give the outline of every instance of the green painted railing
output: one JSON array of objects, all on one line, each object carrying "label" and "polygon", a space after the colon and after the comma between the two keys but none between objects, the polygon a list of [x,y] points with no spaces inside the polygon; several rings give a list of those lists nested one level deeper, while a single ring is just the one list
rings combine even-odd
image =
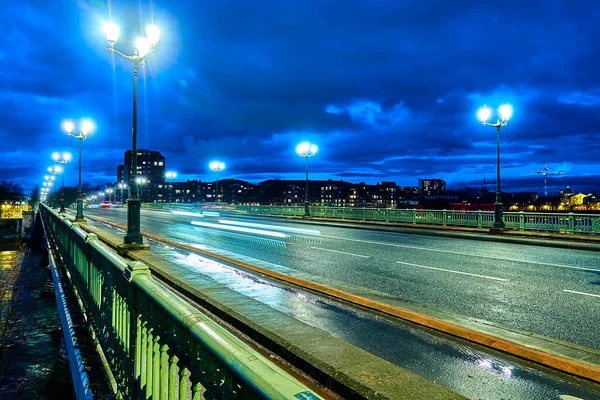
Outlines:
[{"label": "green painted railing", "polygon": [[159,283],[153,279],[147,266],[139,262],[128,262],[106,246],[93,234],[88,233],[48,208],[41,207],[42,214],[84,307],[117,382],[119,397],[135,399],[257,399],[320,399],[315,393]]},{"label": "green painted railing", "polygon": [[[314,207],[310,207],[310,215],[314,217],[368,221],[393,222],[448,226],[459,226],[477,228],[488,228],[493,227],[494,213],[482,211],[424,210],[408,209],[333,207]],[[518,212],[503,212],[503,218],[507,228],[522,231],[541,231],[558,233],[583,234],[596,235],[600,234],[600,215],[594,214]],[[250,214],[282,216],[304,216],[304,206],[236,206],[236,210]]]}]

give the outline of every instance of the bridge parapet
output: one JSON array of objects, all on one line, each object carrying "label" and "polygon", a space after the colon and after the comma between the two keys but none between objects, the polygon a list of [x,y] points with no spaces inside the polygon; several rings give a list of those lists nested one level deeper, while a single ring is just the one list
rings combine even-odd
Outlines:
[{"label": "bridge parapet", "polygon": [[140,262],[128,262],[97,239],[96,235],[87,233],[78,225],[42,205],[41,213],[58,249],[98,340],[107,358],[121,397],[134,399],[141,398],[186,398],[287,399],[294,398],[317,399],[321,398],[310,389],[179,297],[153,278],[147,266]]},{"label": "bridge parapet", "polygon": [[[330,207],[310,206],[310,215],[317,218],[396,223],[403,223],[417,225],[427,225],[450,226],[474,228],[492,228],[494,221],[494,213],[486,211],[436,210],[376,208],[342,207]],[[503,212],[503,218],[506,228],[519,231],[528,231],[573,234],[600,235],[600,214],[558,213],[522,212]],[[234,208],[247,214],[281,216],[294,216],[299,217],[304,215],[304,206],[274,206],[270,205],[252,206],[239,205]]]}]

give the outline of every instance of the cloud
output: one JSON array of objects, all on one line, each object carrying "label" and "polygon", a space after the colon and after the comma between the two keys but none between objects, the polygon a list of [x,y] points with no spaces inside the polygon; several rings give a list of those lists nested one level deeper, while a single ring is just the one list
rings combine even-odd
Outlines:
[{"label": "cloud", "polygon": [[[516,114],[500,133],[504,186],[527,184],[528,174],[544,166],[570,168],[568,178],[581,185],[595,184],[589,175],[597,163],[599,129],[594,112],[600,100],[597,47],[600,43],[600,28],[593,17],[600,6],[587,0],[567,4],[557,0],[544,1],[544,6],[513,0],[495,3],[462,0],[417,2],[349,0],[342,3],[311,0],[300,2],[273,1],[266,7],[240,1],[141,3],[127,0],[111,4],[112,18],[123,26],[118,48],[130,52],[141,25],[154,19],[164,31],[160,45],[140,75],[138,99],[138,146],[161,151],[167,158],[167,165],[185,176],[214,179],[206,165],[215,157],[227,162],[227,175],[257,181],[273,177],[302,177],[302,161],[293,151],[300,140],[310,140],[320,145],[320,152],[309,161],[315,176],[373,181],[389,180],[415,185],[419,177],[443,177],[454,185],[494,176],[496,160],[496,134],[492,128],[480,126],[474,114],[483,103],[493,107],[510,101]],[[77,142],[60,132],[61,119],[91,117],[98,123],[95,133],[84,144],[85,179],[102,183],[115,178],[116,167],[131,144],[132,80],[131,64],[107,54],[100,23],[109,17],[107,1],[80,0],[76,3],[34,0],[8,3],[0,19],[4,29],[0,42],[0,141],[10,173],[26,187],[34,187],[54,150],[76,150]]]}]

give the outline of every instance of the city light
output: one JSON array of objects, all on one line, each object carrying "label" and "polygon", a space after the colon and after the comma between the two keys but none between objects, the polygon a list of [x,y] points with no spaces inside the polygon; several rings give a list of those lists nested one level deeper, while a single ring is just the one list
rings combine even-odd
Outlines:
[{"label": "city light", "polygon": [[146,29],[146,35],[148,39],[149,44],[153,47],[157,45],[160,39],[161,33],[159,29],[156,25],[148,25]]},{"label": "city light", "polygon": [[306,162],[306,174],[305,197],[305,216],[310,216],[310,207],[308,193],[309,185],[308,162],[309,157],[314,156],[318,150],[318,146],[309,142],[305,141],[300,143],[296,146],[296,150],[297,154],[305,158]]},{"label": "city light", "polygon": [[499,113],[501,117],[502,121],[506,122],[511,118],[513,113],[513,109],[511,105],[509,104],[504,104],[499,107]]},{"label": "city light", "polygon": [[490,119],[492,112],[490,108],[485,105],[479,109],[477,114],[478,118],[481,122],[485,124]]},{"label": "city light", "polygon": [[502,196],[500,182],[501,171],[500,156],[500,136],[501,128],[507,125],[509,120],[512,116],[513,112],[513,107],[509,104],[504,104],[499,107],[498,112],[500,117],[495,124],[487,122],[491,117],[491,110],[485,105],[479,109],[477,115],[479,119],[484,126],[491,126],[496,128],[497,138],[497,170],[496,193],[496,200],[494,204],[494,230],[502,230],[505,226],[503,219],[503,209]]},{"label": "city light", "polygon": [[216,172],[220,172],[224,170],[225,169],[225,165],[223,162],[217,161],[213,161],[209,164],[209,168],[213,171]]},{"label": "city light", "polygon": [[118,40],[118,38],[120,33],[120,29],[118,25],[117,25],[113,22],[108,22],[104,24],[103,28],[106,38],[107,42],[112,43],[113,47],[115,45]]},{"label": "city light", "polygon": [[[108,46],[107,50],[112,54],[117,54],[122,58],[132,63],[133,69],[133,115],[132,138],[132,160],[131,165],[132,171],[137,172],[138,163],[137,160],[137,93],[139,69],[144,67],[147,54],[153,53],[160,39],[160,31],[157,26],[151,25],[146,28],[146,37],[141,37],[135,40],[135,50],[133,55],[127,55],[115,49],[119,34],[119,28],[116,24],[109,22],[104,25],[104,32]],[[130,196],[127,202],[128,211],[127,228],[127,232],[124,238],[123,246],[132,249],[136,249],[147,248],[144,244],[141,229],[140,215],[141,211],[141,202],[139,185],[136,179],[132,179],[130,183]]]},{"label": "city light", "polygon": [[316,154],[318,150],[318,146],[309,142],[305,141],[298,144],[296,148],[296,151],[300,156],[305,157],[313,156]]},{"label": "city light", "polygon": [[76,213],[75,222],[84,222],[83,207],[82,178],[82,147],[83,141],[87,138],[94,128],[94,122],[88,119],[83,119],[80,124],[80,134],[75,134],[71,133],[75,130],[75,124],[70,120],[63,120],[62,127],[68,136],[73,137],[79,140],[79,145],[78,188],[76,204]]},{"label": "city light", "polygon": [[225,169],[225,165],[223,162],[217,161],[213,161],[209,163],[209,168],[216,173],[215,187],[215,191],[216,201],[219,202],[218,180],[218,174]]}]

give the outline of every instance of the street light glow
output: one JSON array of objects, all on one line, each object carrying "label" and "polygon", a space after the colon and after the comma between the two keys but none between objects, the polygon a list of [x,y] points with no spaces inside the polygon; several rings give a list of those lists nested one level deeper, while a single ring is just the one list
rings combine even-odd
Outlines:
[{"label": "street light glow", "polygon": [[513,112],[513,107],[509,104],[504,104],[499,107],[499,113],[503,121],[507,122],[512,116]]},{"label": "street light glow", "polygon": [[74,123],[70,120],[64,120],[62,124],[62,128],[69,134],[71,134],[75,127]]},{"label": "street light glow", "polygon": [[136,41],[135,43],[136,47],[139,57],[143,58],[144,57],[150,52],[151,48],[149,41],[146,37],[139,37]]},{"label": "street light glow", "polygon": [[485,105],[479,109],[477,113],[477,116],[480,121],[485,124],[491,117],[491,109]]},{"label": "street light glow", "polygon": [[313,156],[316,154],[318,150],[318,146],[309,142],[305,141],[297,145],[296,150],[297,154],[303,157]]},{"label": "street light glow", "polygon": [[93,130],[94,126],[93,122],[91,120],[87,119],[81,122],[81,130],[82,134],[86,135],[90,133]]},{"label": "street light glow", "polygon": [[104,24],[103,28],[106,38],[106,40],[111,46],[115,44],[118,40],[118,39],[120,32],[118,25],[111,21]]},{"label": "street light glow", "polygon": [[153,24],[146,27],[146,33],[148,40],[149,44],[153,47],[157,45],[160,39],[160,37],[161,33],[159,29],[156,25]]},{"label": "street light glow", "polygon": [[212,171],[217,172],[223,171],[225,168],[225,164],[222,162],[218,161],[214,161],[209,164],[209,167]]},{"label": "street light glow", "polygon": [[169,171],[165,173],[165,177],[168,179],[175,179],[177,177],[177,173],[173,171]]}]

